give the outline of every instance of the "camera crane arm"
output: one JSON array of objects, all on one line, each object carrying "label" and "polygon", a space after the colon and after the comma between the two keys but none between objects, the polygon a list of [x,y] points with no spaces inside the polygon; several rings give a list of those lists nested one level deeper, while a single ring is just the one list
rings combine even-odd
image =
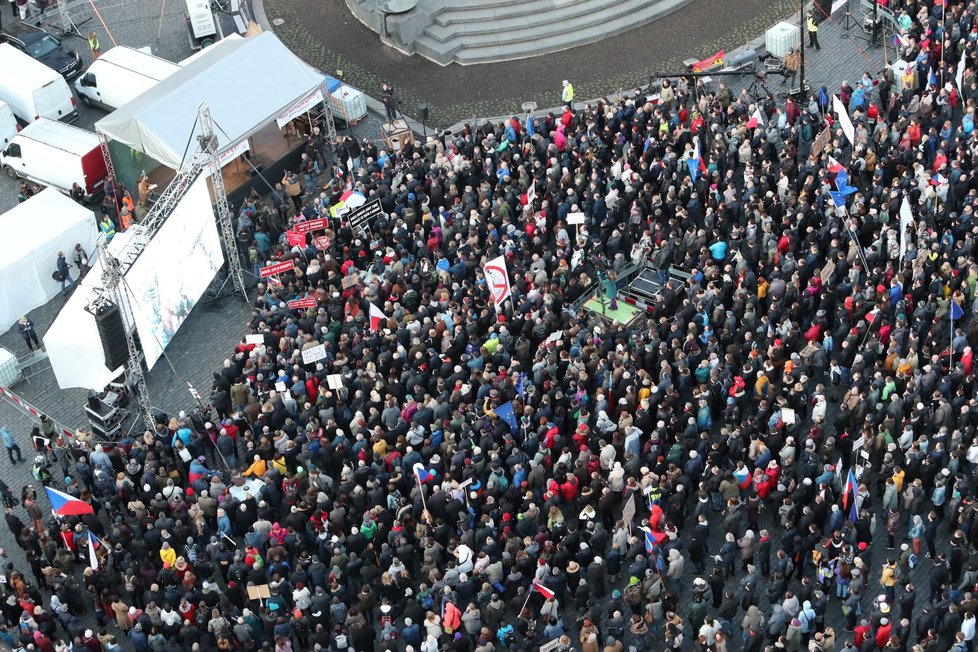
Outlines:
[{"label": "camera crane arm", "polygon": [[655,74],[654,77],[661,78],[677,78],[682,77],[693,78],[697,78],[719,76],[740,76],[752,73],[757,73],[752,69],[749,71],[744,68],[739,70],[728,70],[708,71],[696,72],[692,71],[682,72],[668,72]]}]

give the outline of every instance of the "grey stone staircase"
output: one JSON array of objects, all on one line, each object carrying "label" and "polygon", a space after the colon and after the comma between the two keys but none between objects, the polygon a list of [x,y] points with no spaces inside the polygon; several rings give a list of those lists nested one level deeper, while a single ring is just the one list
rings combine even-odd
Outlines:
[{"label": "grey stone staircase", "polygon": [[682,6],[688,0],[453,0],[445,3],[440,11],[428,11],[432,19],[410,45],[415,52],[442,65],[457,63],[465,65],[496,62],[537,56],[596,42],[650,22]]}]

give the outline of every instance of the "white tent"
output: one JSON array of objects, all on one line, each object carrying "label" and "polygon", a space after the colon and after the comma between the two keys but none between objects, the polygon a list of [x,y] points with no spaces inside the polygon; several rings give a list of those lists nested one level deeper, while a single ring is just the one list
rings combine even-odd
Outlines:
[{"label": "white tent", "polygon": [[[0,265],[0,326],[4,331],[26,313],[48,302],[60,291],[60,284],[51,277],[56,268],[58,251],[64,251],[71,265],[71,254],[76,243],[81,243],[88,253],[92,253],[98,234],[97,225],[93,213],[57,190],[48,188],[0,216],[0,237],[9,254]],[[77,278],[77,269],[72,268],[72,277]]]},{"label": "white tent", "polygon": [[196,136],[201,132],[197,117],[198,106],[204,102],[208,104],[221,151],[225,151],[256,132],[293,107],[304,102],[322,86],[324,78],[291,52],[272,34],[267,32],[254,37],[219,42],[213,53],[188,62],[183,68],[127,104],[96,123],[96,130],[114,140],[143,153],[171,169],[179,169],[185,158],[197,150]]},{"label": "white tent", "polygon": [[[44,335],[43,340],[59,387],[63,389],[75,387],[91,389],[100,389],[123,372],[123,368],[112,370],[105,367],[103,349],[94,316],[84,309],[100,294],[96,289],[101,287],[102,263],[96,252],[92,252],[91,268]],[[109,253],[117,258],[128,241],[137,235],[140,227],[136,226],[124,232],[117,233],[108,246]]]}]

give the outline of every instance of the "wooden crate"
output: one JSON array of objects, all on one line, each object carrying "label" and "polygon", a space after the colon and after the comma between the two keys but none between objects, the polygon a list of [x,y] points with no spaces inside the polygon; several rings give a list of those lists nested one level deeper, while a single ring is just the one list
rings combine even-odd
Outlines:
[{"label": "wooden crate", "polygon": [[381,129],[384,142],[389,152],[399,152],[405,147],[407,143],[413,140],[414,134],[403,118],[399,118],[389,122],[383,123]]}]

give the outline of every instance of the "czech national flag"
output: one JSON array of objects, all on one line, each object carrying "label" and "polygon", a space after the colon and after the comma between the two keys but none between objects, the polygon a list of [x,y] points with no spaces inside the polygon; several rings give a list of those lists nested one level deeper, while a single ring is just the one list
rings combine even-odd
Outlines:
[{"label": "czech national flag", "polygon": [[382,322],[386,322],[388,318],[377,306],[370,302],[369,313],[371,331],[378,331]]},{"label": "czech national flag", "polygon": [[91,570],[98,570],[98,560],[96,552],[101,545],[99,539],[90,531],[88,532],[89,544],[89,559]]},{"label": "czech national flag", "polygon": [[851,496],[854,502],[856,492],[858,487],[852,468],[850,468],[843,487],[842,498],[844,509],[848,509],[848,504]]},{"label": "czech national flag", "polygon": [[654,550],[654,547],[662,542],[667,536],[663,533],[655,532],[650,529],[643,527],[639,527],[645,532],[645,547],[647,552],[651,554]]},{"label": "czech national flag", "polygon": [[833,157],[829,155],[829,164],[828,168],[831,173],[837,174],[844,169],[842,165]]},{"label": "czech national flag", "polygon": [[545,599],[554,599],[555,595],[554,591],[537,582],[533,582],[533,589],[543,595]]},{"label": "czech national flag", "polygon": [[62,516],[78,516],[86,514],[94,514],[94,508],[88,503],[63,492],[48,487],[44,487],[55,514]]},{"label": "czech national flag", "polygon": [[419,482],[423,484],[433,479],[438,475],[435,469],[427,469],[420,463],[416,463],[413,468]]}]

